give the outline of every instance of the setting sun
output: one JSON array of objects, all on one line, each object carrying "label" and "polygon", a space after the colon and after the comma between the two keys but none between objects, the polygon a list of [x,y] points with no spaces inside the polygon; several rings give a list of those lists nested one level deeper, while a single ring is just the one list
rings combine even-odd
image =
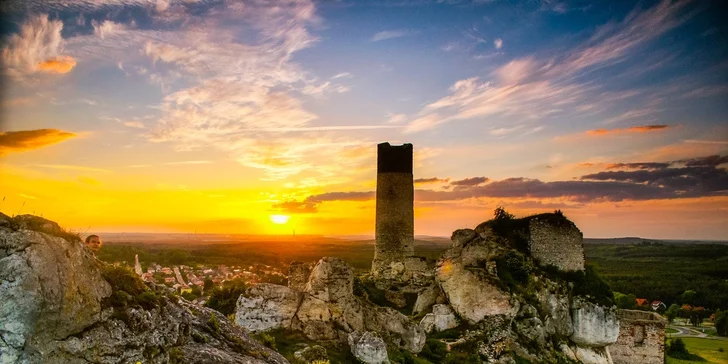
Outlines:
[{"label": "setting sun", "polygon": [[273,223],[278,224],[283,224],[287,223],[290,217],[291,216],[285,215],[271,215],[270,218]]}]

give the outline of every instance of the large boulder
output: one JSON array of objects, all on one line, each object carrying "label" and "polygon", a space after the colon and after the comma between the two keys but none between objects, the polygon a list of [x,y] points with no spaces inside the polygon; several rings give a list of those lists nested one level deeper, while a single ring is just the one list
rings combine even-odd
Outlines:
[{"label": "large boulder", "polygon": [[248,288],[245,293],[240,296],[237,302],[235,316],[235,322],[242,327],[249,331],[254,332],[264,331],[276,328],[286,328],[291,326],[291,321],[298,309],[301,299],[300,293],[288,287],[266,283],[260,283]]},{"label": "large boulder", "polygon": [[349,334],[348,338],[348,342],[352,353],[357,359],[366,364],[388,364],[389,362],[386,344],[382,338],[375,332],[367,331],[363,333],[356,331]]},{"label": "large boulder", "polygon": [[487,316],[502,315],[514,315],[518,308],[518,303],[511,300],[511,295],[498,288],[490,279],[479,272],[469,270],[462,264],[454,260],[444,260],[437,269],[437,279],[450,304],[460,317],[475,325]]},{"label": "large boulder", "polygon": [[430,309],[434,304],[444,301],[444,297],[442,296],[442,292],[440,288],[437,284],[434,283],[419,292],[415,303],[413,309],[413,315],[417,315]]},{"label": "large boulder", "polygon": [[317,361],[328,361],[328,355],[327,351],[323,346],[317,345],[311,345],[313,346],[308,346],[298,351],[294,352],[294,357],[299,361],[306,364]]},{"label": "large boulder", "polygon": [[[28,352],[45,352],[53,341],[64,339],[81,332],[98,321],[101,311],[101,301],[111,295],[111,288],[101,275],[101,265],[90,251],[77,240],[69,241],[59,237],[29,230],[1,229],[0,234],[0,325],[2,362],[12,362]],[[25,214],[19,223],[38,227],[57,233],[61,231],[57,224],[41,219],[37,221]]]},{"label": "large boulder", "polygon": [[619,335],[620,324],[617,316],[616,307],[605,307],[588,301],[581,297],[574,297],[572,304],[572,313],[573,333],[570,339],[581,346],[590,347],[603,347],[615,343]]},{"label": "large boulder", "polygon": [[309,277],[311,272],[311,268],[309,264],[304,262],[296,261],[291,262],[289,267],[288,282],[288,287],[297,291],[304,291]]}]

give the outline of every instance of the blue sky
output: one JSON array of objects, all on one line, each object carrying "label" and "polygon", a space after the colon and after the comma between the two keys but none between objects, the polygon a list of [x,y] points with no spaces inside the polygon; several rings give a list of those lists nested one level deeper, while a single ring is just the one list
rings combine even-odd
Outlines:
[{"label": "blue sky", "polygon": [[[185,230],[191,221],[231,221],[270,233],[259,220],[271,214],[289,214],[316,233],[370,233],[376,142],[413,142],[416,156],[415,178],[437,178],[440,183],[419,185],[418,233],[446,235],[453,229],[479,223],[499,204],[522,215],[561,207],[590,236],[646,235],[664,237],[724,238],[726,234],[728,177],[724,158],[728,153],[728,48],[725,43],[726,25],[719,18],[727,6],[718,1],[583,2],[538,1],[262,1],[77,0],[9,2],[2,5],[3,90],[0,153],[10,210],[29,204],[39,211],[68,217],[68,226],[94,225],[103,230]],[[88,203],[108,211],[123,210],[123,218],[108,212],[103,219],[89,212]],[[464,187],[453,182],[474,177],[487,177],[484,183]],[[196,206],[196,212],[180,213],[171,200]],[[171,205],[156,214],[134,210],[165,203]],[[88,195],[92,201],[66,206],[74,194]],[[152,201],[135,201],[135,193],[164,196]],[[633,222],[646,214],[661,217],[653,221]],[[241,205],[219,202],[232,195]],[[695,221],[683,219],[688,210]]]}]

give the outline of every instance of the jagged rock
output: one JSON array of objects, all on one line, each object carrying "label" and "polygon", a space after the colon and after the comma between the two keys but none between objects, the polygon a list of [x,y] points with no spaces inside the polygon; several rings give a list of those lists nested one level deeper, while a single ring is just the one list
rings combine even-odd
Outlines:
[{"label": "jagged rock", "polygon": [[459,324],[458,320],[453,311],[447,304],[437,304],[433,306],[433,312],[426,315],[425,316],[420,323],[420,327],[422,327],[424,331],[428,332],[437,331],[442,331],[457,327]]},{"label": "jagged rock", "polygon": [[25,226],[14,222],[0,228],[0,336],[0,363],[14,363],[33,364],[38,363],[101,364],[124,363],[167,363],[171,361],[195,364],[210,363],[218,364],[249,363],[287,363],[285,358],[248,337],[246,333],[216,311],[194,305],[184,300],[166,296],[166,290],[158,290],[159,300],[149,309],[129,307],[107,307],[104,299],[112,294],[113,288],[102,276],[102,264],[77,240],[70,241],[44,233],[24,229],[29,228],[44,230],[60,236],[74,236],[47,224],[28,223],[29,218],[24,218]]},{"label": "jagged rock", "polygon": [[303,262],[297,261],[291,262],[289,267],[288,282],[288,287],[294,290],[299,291],[304,291],[309,277],[311,272],[311,268],[309,264]]},{"label": "jagged rock", "polygon": [[477,234],[474,230],[470,229],[459,229],[454,231],[451,237],[451,241],[452,241],[454,246],[461,246],[468,243],[475,238]]},{"label": "jagged rock", "polygon": [[291,320],[296,313],[302,298],[299,293],[287,287],[268,283],[260,283],[248,288],[244,294],[240,296],[237,302],[235,316],[235,322],[242,327],[249,331],[254,332],[264,331],[276,328],[290,327]]},{"label": "jagged rock", "polygon": [[295,352],[294,357],[298,360],[304,363],[310,363],[314,361],[324,361],[328,360],[328,354],[325,348],[319,345],[315,345],[309,346]]},{"label": "jagged rock", "polygon": [[[77,241],[70,242],[61,238],[34,231],[0,228],[0,317],[2,341],[0,347],[3,362],[12,362],[30,352],[47,352],[55,340],[63,340],[94,324],[99,319],[102,299],[111,295],[111,286],[102,278],[100,266],[90,251]],[[30,224],[57,233],[61,231],[57,224],[41,218],[35,220],[27,215],[21,215],[21,224]]]},{"label": "jagged rock", "polygon": [[541,348],[546,344],[546,335],[542,320],[538,317],[538,312],[532,305],[523,305],[518,315],[515,324],[516,330],[522,335],[531,341],[538,343]]},{"label": "jagged rock", "polygon": [[366,330],[385,333],[393,334],[401,340],[401,346],[412,353],[417,353],[421,351],[426,341],[426,334],[422,328],[416,323],[412,322],[408,317],[397,311],[388,307],[384,307],[364,306],[364,322]]},{"label": "jagged rock", "polygon": [[615,343],[619,334],[619,322],[616,312],[616,307],[605,307],[587,301],[583,298],[579,297],[574,297],[572,304],[572,319],[574,332],[571,336],[572,341],[582,346],[593,347],[603,347]]},{"label": "jagged rock", "polygon": [[361,361],[366,364],[388,364],[389,362],[386,344],[382,338],[375,332],[367,331],[363,333],[356,331],[349,334],[348,341],[352,354]]},{"label": "jagged rock", "polygon": [[305,288],[305,292],[323,301],[334,303],[349,297],[353,296],[353,284],[354,278],[352,268],[340,258],[328,257],[324,257],[314,266]]},{"label": "jagged rock", "polygon": [[442,292],[439,286],[433,283],[422,291],[418,293],[418,296],[413,308],[413,315],[417,315],[430,309],[434,304],[438,303],[438,298],[442,297]]},{"label": "jagged rock", "polygon": [[573,328],[569,305],[569,296],[567,291],[556,283],[544,278],[541,280],[542,288],[535,293],[540,304],[540,308],[545,314],[545,319],[544,326],[548,334],[557,334],[563,337],[570,337],[573,333]]}]

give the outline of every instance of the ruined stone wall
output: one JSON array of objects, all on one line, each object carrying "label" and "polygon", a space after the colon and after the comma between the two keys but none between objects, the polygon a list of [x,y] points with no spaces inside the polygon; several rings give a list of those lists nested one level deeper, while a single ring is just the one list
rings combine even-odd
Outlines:
[{"label": "ruined stone wall", "polygon": [[567,221],[561,222],[556,222],[535,218],[529,221],[529,248],[531,256],[539,261],[541,265],[553,265],[564,271],[583,270],[584,266],[583,233],[573,224]]},{"label": "ruined stone wall", "polygon": [[405,144],[401,146],[392,146],[388,143],[378,144],[378,165],[376,197],[376,220],[375,235],[376,243],[374,260],[372,264],[372,270],[375,275],[386,270],[404,270],[404,262],[406,258],[414,256],[414,212],[413,208],[414,190],[412,167],[413,150],[411,144]]},{"label": "ruined stone wall", "polygon": [[610,346],[609,349],[614,364],[629,364],[633,363],[648,364],[662,364],[664,361],[664,347],[665,329],[666,321],[658,313],[634,310],[618,310],[618,316],[620,319],[620,332],[616,343]]}]

